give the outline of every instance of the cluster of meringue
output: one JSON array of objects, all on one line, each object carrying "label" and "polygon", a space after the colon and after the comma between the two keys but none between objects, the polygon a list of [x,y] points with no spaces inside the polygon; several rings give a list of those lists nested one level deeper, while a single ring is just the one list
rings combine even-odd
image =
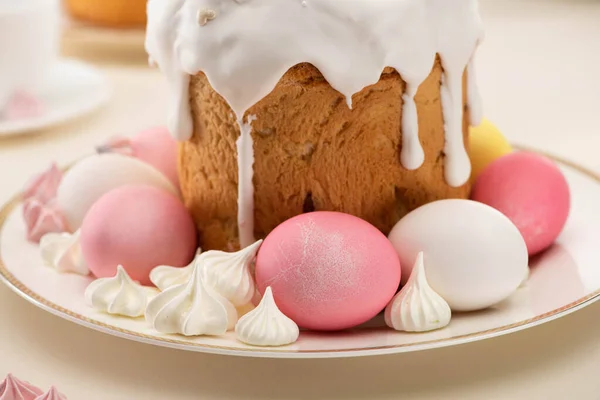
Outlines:
[{"label": "cluster of meringue", "polygon": [[450,323],[451,317],[451,309],[447,302],[436,292],[432,289],[427,280],[424,262],[424,255],[421,251],[418,255],[409,279],[406,284],[401,290],[390,302],[385,310],[385,320],[387,325],[396,330],[410,332],[425,332],[440,329],[445,327]]},{"label": "cluster of meringue", "polygon": [[123,267],[119,266],[115,277],[98,279],[89,285],[85,293],[86,303],[102,312],[134,318],[144,316],[153,329],[161,333],[189,336],[218,336],[234,329],[240,342],[258,346],[282,346],[296,342],[299,335],[299,327],[278,309],[271,288],[267,289],[257,308],[252,307],[252,300],[257,291],[251,269],[262,241],[258,241],[252,245],[235,253],[216,251],[198,252],[193,261],[186,267],[157,266],[151,273],[150,280],[161,292],[142,286],[130,278]]},{"label": "cluster of meringue", "polygon": [[0,400],[67,400],[67,397],[61,393],[53,386],[46,392],[44,392],[39,388],[25,381],[20,380],[9,373],[4,380],[0,384]]}]

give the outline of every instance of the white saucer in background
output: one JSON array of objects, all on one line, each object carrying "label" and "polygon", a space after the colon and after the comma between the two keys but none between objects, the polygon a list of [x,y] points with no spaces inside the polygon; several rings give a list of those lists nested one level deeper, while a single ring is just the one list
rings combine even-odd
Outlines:
[{"label": "white saucer in background", "polygon": [[59,60],[51,72],[46,86],[39,95],[39,99],[44,108],[44,113],[36,117],[18,120],[0,120],[0,137],[30,133],[55,126],[90,113],[105,104],[110,99],[111,91],[109,82],[100,71],[90,65],[74,60]]}]

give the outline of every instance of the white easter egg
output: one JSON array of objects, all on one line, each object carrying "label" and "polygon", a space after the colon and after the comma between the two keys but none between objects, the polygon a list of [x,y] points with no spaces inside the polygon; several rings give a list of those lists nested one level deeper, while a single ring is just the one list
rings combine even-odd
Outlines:
[{"label": "white easter egg", "polygon": [[80,161],[67,171],[58,189],[57,198],[58,205],[67,220],[70,229],[75,230],[79,229],[87,212],[98,199],[113,189],[124,185],[135,184],[148,185],[163,189],[177,196],[179,195],[177,190],[173,185],[161,172],[149,165],[137,159],[123,155],[110,153],[90,156]]},{"label": "white easter egg", "polygon": [[509,297],[520,285],[527,271],[528,265],[528,254],[525,242],[516,226],[500,212],[486,205],[468,200],[444,200],[428,204],[415,210],[399,221],[390,233],[389,238],[399,255],[401,261],[403,284],[407,280],[419,252],[424,252],[427,278],[431,287],[447,301],[453,311],[473,311],[490,307]]}]

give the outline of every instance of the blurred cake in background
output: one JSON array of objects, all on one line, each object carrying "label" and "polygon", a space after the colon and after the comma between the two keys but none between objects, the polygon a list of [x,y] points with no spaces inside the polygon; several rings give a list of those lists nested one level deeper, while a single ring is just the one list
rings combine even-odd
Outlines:
[{"label": "blurred cake in background", "polygon": [[66,8],[73,18],[83,21],[102,26],[126,28],[143,27],[146,22],[146,0],[65,0]]}]

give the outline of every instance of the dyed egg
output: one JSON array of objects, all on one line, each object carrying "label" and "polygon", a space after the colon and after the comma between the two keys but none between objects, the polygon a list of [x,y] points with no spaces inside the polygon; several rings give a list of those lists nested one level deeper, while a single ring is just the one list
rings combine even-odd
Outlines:
[{"label": "dyed egg", "polygon": [[480,203],[467,200],[444,200],[431,203],[415,210],[399,221],[390,233],[389,238],[399,255],[403,270],[401,275],[407,279],[410,275],[412,267],[420,252],[424,252],[427,278],[431,287],[447,301],[453,311],[471,311],[487,308],[507,298],[518,288],[527,272],[528,264],[528,257],[526,245],[519,231],[507,217],[493,208]]},{"label": "dyed egg", "polygon": [[79,228],[86,214],[90,208],[101,196],[118,187],[131,184],[140,184],[151,185],[177,195],[178,191],[164,175],[151,166],[134,158],[118,154],[101,154],[88,157],[75,164],[64,176],[58,188],[57,198],[58,206],[65,216],[70,228],[74,231]]},{"label": "dyed egg", "polygon": [[158,127],[143,131],[132,138],[119,137],[112,139],[105,144],[97,148],[99,153],[117,153],[132,156],[152,166],[162,173],[172,182],[175,187],[179,187],[179,183],[177,167],[177,155],[178,149],[176,141],[165,127]]},{"label": "dyed egg", "polygon": [[501,158],[490,165],[480,176],[476,182],[471,196],[473,200],[486,204],[502,212],[517,226],[524,238],[530,255],[534,255],[548,248],[557,238],[565,226],[570,210],[570,192],[568,184],[560,169],[550,160],[540,155],[524,152],[519,152]]},{"label": "dyed egg", "polygon": [[82,225],[80,238],[82,253],[91,272],[98,278],[115,276],[118,265],[122,265],[131,278],[143,284],[151,285],[149,277],[150,271],[158,265],[187,266],[195,255],[197,242],[195,227],[189,214],[179,199],[166,191],[149,186],[137,185],[129,185],[112,190],[103,196],[91,207]]},{"label": "dyed egg", "polygon": [[177,166],[177,160],[178,148],[177,143],[173,137],[165,127],[160,127],[143,131],[137,135],[132,140],[133,155],[139,159],[151,165],[161,172],[172,182],[175,187],[179,187],[179,182]]},{"label": "dyed egg", "polygon": [[263,295],[267,287],[271,286],[277,303],[281,311],[303,328],[327,331],[351,328],[369,320],[382,311],[398,289],[401,271],[399,261],[392,245],[380,231],[362,219],[346,214],[331,212],[315,212],[298,216],[283,223],[270,233],[259,250],[256,263],[256,279],[259,290]]},{"label": "dyed egg", "polygon": [[475,182],[480,173],[490,164],[497,159],[512,152],[512,148],[508,141],[496,127],[488,120],[485,118],[479,126],[470,128],[470,156],[472,164],[471,182]]}]

